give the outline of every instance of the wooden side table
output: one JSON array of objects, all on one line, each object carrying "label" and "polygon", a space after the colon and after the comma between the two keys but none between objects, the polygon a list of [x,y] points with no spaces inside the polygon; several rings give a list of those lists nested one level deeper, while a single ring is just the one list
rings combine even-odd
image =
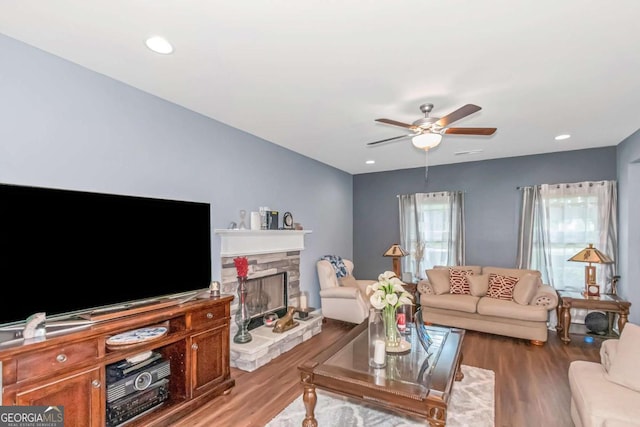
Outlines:
[{"label": "wooden side table", "polygon": [[594,310],[598,310],[608,312],[610,319],[610,330],[613,318],[611,316],[618,315],[617,325],[620,334],[627,322],[631,303],[622,299],[616,295],[603,294],[598,297],[588,297],[577,291],[573,291],[557,290],[559,303],[556,309],[558,320],[556,330],[563,343],[567,344],[571,341],[569,328],[571,324],[571,316],[570,312],[571,308]]}]

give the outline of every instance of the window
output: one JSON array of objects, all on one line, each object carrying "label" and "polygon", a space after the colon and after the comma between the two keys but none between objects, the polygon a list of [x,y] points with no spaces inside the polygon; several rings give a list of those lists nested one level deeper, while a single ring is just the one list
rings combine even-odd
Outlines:
[{"label": "window", "polygon": [[464,261],[464,205],[462,192],[439,192],[437,193],[419,193],[399,196],[401,246],[410,253],[403,260],[403,271],[412,273],[414,278],[425,278],[425,270],[431,268],[435,265],[462,265]]}]

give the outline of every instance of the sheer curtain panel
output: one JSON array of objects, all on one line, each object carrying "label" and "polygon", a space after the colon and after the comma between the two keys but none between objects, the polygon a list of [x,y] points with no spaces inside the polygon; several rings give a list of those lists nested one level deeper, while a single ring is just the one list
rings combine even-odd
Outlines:
[{"label": "sheer curtain panel", "polygon": [[411,272],[416,279],[425,278],[425,270],[431,268],[435,265],[463,265],[465,261],[464,256],[465,251],[464,242],[464,192],[438,192],[434,193],[422,193],[399,195],[399,206],[401,246],[411,253],[402,259],[404,272]]}]

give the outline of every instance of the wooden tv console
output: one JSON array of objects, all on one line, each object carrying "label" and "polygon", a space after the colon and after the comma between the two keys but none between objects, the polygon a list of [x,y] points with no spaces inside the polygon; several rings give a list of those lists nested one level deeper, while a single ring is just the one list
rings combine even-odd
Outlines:
[{"label": "wooden tv console", "polygon": [[[230,306],[233,296],[223,296],[219,298],[195,299],[187,302],[93,324],[84,329],[26,344],[22,343],[0,347],[1,376],[0,393],[2,405],[49,406],[64,406],[65,425],[100,427],[106,426],[106,366],[149,350],[157,351],[170,363],[169,387],[169,399],[147,413],[127,423],[127,426],[166,426],[219,395],[229,393],[235,382],[230,375],[230,345],[229,336]],[[166,326],[168,331],[163,337],[131,346],[112,348],[105,344],[109,337],[128,331],[151,326]]]}]

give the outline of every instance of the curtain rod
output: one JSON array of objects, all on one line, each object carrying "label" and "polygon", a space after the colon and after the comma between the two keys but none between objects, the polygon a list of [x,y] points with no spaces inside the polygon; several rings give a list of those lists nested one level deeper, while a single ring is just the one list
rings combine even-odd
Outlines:
[{"label": "curtain rod", "polygon": [[[608,182],[615,182],[613,181],[608,181],[604,180],[606,181],[594,181],[596,182],[590,181],[574,183],[546,184],[558,188],[562,187],[560,186],[565,186],[568,188],[572,186],[576,186],[581,187],[584,185],[592,186],[597,185],[604,185]],[[516,187],[517,190],[519,190],[530,187],[540,187],[540,183],[539,185],[519,186]]]},{"label": "curtain rod", "polygon": [[[423,193],[417,193],[403,194],[405,195],[418,194],[430,194],[447,193],[451,193],[466,194],[466,191],[433,191],[435,192]],[[397,199],[398,198],[404,195],[402,195],[396,195]]]}]

